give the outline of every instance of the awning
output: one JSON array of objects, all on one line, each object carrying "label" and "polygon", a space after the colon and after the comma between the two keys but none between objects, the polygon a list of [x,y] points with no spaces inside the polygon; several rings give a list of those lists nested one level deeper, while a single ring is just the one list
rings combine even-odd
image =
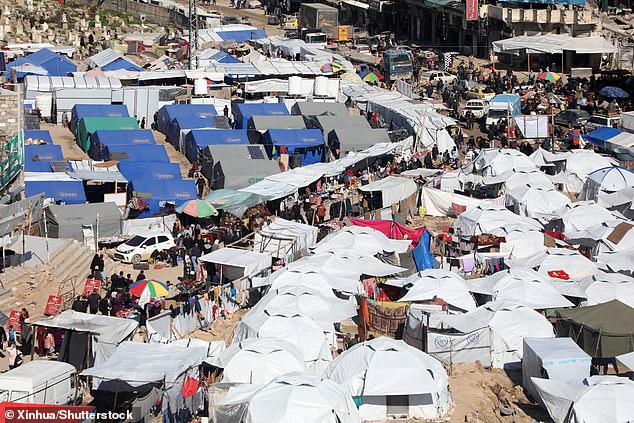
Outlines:
[{"label": "awning", "polygon": [[369,10],[369,4],[363,3],[359,1],[353,0],[342,0],[342,2],[352,6],[355,7],[367,10],[368,8]]},{"label": "awning", "polygon": [[582,54],[590,54],[615,53],[617,48],[601,36],[581,37],[573,37],[563,34],[545,34],[547,35],[520,36],[493,42],[493,48],[495,53],[514,53],[519,52],[530,53],[561,54],[564,50]]},{"label": "awning", "polygon": [[270,254],[265,254],[252,251],[233,248],[222,248],[204,255],[198,261],[214,263],[222,266],[221,274],[229,280],[236,280],[245,277],[255,276],[263,270],[271,266],[272,262],[272,258]]}]

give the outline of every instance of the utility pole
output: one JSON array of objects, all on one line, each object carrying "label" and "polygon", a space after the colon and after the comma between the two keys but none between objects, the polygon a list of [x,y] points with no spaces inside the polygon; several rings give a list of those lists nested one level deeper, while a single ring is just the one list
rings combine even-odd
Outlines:
[{"label": "utility pole", "polygon": [[194,54],[197,49],[198,45],[198,30],[199,28],[197,10],[197,0],[189,0],[189,36],[188,40],[189,44],[188,49],[188,67],[190,70],[197,67],[192,62]]}]

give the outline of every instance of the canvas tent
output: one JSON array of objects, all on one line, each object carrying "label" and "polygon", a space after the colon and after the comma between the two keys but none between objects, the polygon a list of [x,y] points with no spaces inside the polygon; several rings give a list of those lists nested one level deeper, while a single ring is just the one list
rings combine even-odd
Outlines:
[{"label": "canvas tent", "polygon": [[50,198],[57,203],[72,204],[83,204],[87,201],[82,181],[73,179],[61,180],[44,180],[44,178],[52,173],[38,172],[36,173],[41,174],[43,179],[35,180],[30,180],[25,177],[25,196],[28,197],[43,193],[45,198]]},{"label": "canvas tent", "polygon": [[301,157],[301,165],[308,165],[324,161],[325,155],[325,143],[320,131],[315,129],[292,130],[278,129],[269,129],[263,134],[262,143],[266,149],[268,156],[273,159],[280,157],[282,153],[292,155],[297,155]]},{"label": "canvas tent", "polygon": [[306,117],[315,116],[347,116],[348,112],[347,107],[342,103],[316,102],[296,102],[291,108],[291,115],[298,115]]},{"label": "canvas tent", "polygon": [[558,319],[556,328],[558,336],[569,336],[585,351],[593,357],[614,357],[634,350],[634,308],[627,305],[617,300],[613,300],[602,304],[574,309],[557,310]]},{"label": "canvas tent", "polygon": [[299,116],[253,116],[249,118],[247,125],[247,129],[254,130],[263,133],[270,129],[285,129],[289,130],[294,129],[306,129],[306,127],[303,118]]},{"label": "canvas tent", "polygon": [[369,227],[353,226],[348,226],[341,230],[332,233],[325,237],[317,244],[313,248],[314,254],[325,253],[341,250],[347,251],[353,254],[366,254],[373,255],[378,254],[403,253],[407,251],[411,243],[411,240],[399,240],[391,239],[381,232],[375,229]]},{"label": "canvas tent", "polygon": [[234,103],[232,109],[236,129],[246,129],[250,118],[254,116],[272,116],[274,117],[289,116],[288,108],[282,103]]},{"label": "canvas tent", "polygon": [[[47,224],[48,236],[52,238],[68,238],[83,242],[84,238],[83,228],[88,227],[93,227],[99,232],[94,235],[98,237],[115,237],[121,235],[122,231],[123,219],[121,211],[115,203],[109,202],[104,203],[100,203],[69,205],[49,205],[45,210],[45,217]],[[44,230],[42,221],[40,230]]]},{"label": "canvas tent", "polygon": [[148,178],[140,179],[134,179],[134,181],[128,186],[132,196],[139,197],[150,204],[136,217],[148,217],[153,215],[160,214],[163,209],[176,208],[186,202],[197,198],[197,191],[193,180],[178,180],[174,179],[162,180]]},{"label": "canvas tent", "polygon": [[537,337],[550,338],[554,337],[552,325],[546,318],[534,310],[517,304],[503,301],[497,301],[488,303],[472,311],[464,314],[450,315],[438,315],[445,327],[453,328],[451,332],[432,330],[428,333],[427,346],[429,354],[444,362],[460,362],[469,363],[479,360],[484,367],[500,368],[515,365],[521,361],[523,356],[523,337]]},{"label": "canvas tent", "polygon": [[182,137],[186,137],[186,133],[193,129],[214,129],[229,130],[230,128],[227,118],[223,116],[204,116],[200,117],[196,116],[179,116],[174,118],[169,127],[168,133],[166,134],[167,138],[175,147],[179,151],[184,152],[185,148],[185,141]]},{"label": "canvas tent", "polygon": [[142,161],[150,163],[157,162],[161,162],[168,163],[170,160],[164,145],[155,145],[133,144],[126,145],[124,144],[119,144],[117,145],[110,145],[108,148],[108,153],[107,160],[116,161]]},{"label": "canvas tent", "polygon": [[593,150],[579,149],[571,150],[571,154],[566,161],[565,173],[567,180],[565,184],[565,189],[572,193],[577,193],[581,192],[587,176],[595,170],[618,164],[618,161],[612,158],[597,154]]},{"label": "canvas tent", "polygon": [[65,76],[77,71],[77,66],[65,56],[58,54],[46,48],[43,48],[35,52],[6,64],[7,70],[15,69],[17,78],[21,79],[30,74],[53,76]]},{"label": "canvas tent", "polygon": [[454,229],[464,236],[469,236],[485,234],[489,234],[499,236],[503,236],[510,230],[519,227],[525,227],[541,229],[541,224],[531,218],[519,216],[502,206],[490,204],[481,204],[460,214],[454,224]]},{"label": "canvas tent", "polygon": [[[550,248],[536,253],[530,256],[526,257],[509,260],[506,263],[509,268],[522,267],[536,269],[540,275],[555,277],[558,273],[566,280],[580,280],[597,272],[598,268],[595,263],[579,253],[578,251],[561,248]],[[566,274],[561,274],[562,271]]]},{"label": "canvas tent", "polygon": [[[138,322],[135,320],[83,313],[70,310],[66,310],[56,316],[49,317],[34,323],[35,325],[55,329],[62,329],[65,334],[59,354],[59,360],[72,364],[78,369],[89,367],[104,363],[112,356],[113,352],[119,344],[127,340],[131,340],[138,326]],[[88,347],[90,342],[90,350]]]},{"label": "canvas tent", "polygon": [[612,166],[596,170],[589,174],[584,184],[580,197],[585,200],[589,200],[596,201],[601,192],[605,192],[609,193],[618,191],[622,189],[634,187],[634,172],[620,166]]},{"label": "canvas tent", "polygon": [[581,349],[571,338],[564,337],[562,338],[524,338],[522,368],[523,388],[528,397],[538,401],[540,397],[532,381],[533,378],[538,378],[577,383],[590,376],[592,358]]},{"label": "canvas tent", "polygon": [[24,152],[25,156],[24,163],[24,172],[52,172],[51,163],[53,161],[64,161],[61,145],[46,144],[44,145],[24,145]]},{"label": "canvas tent", "polygon": [[77,135],[78,124],[81,119],[87,117],[102,117],[113,118],[130,117],[128,109],[126,105],[106,104],[75,104],[72,109],[69,123],[69,127],[73,134]]},{"label": "canvas tent", "polygon": [[118,167],[122,175],[129,181],[133,181],[139,179],[154,179],[162,181],[165,180],[181,180],[182,178],[180,167],[178,163],[159,162],[139,161],[131,161],[127,160],[118,163]]},{"label": "canvas tent", "polygon": [[[411,285],[407,292],[399,301],[417,302],[424,301],[430,301],[438,298],[446,302],[451,306],[464,311],[470,311],[476,309],[476,304],[464,280],[458,274],[441,269],[427,269],[414,274],[402,281],[403,286]],[[392,284],[388,280],[387,284]]]},{"label": "canvas tent", "polygon": [[344,386],[348,393],[360,402],[359,413],[364,420],[382,420],[390,416],[412,418],[436,419],[444,417],[451,407],[452,401],[449,389],[447,373],[440,363],[425,353],[410,346],[401,340],[394,340],[384,337],[380,337],[373,340],[357,344],[343,353],[332,362],[326,370],[325,377]]},{"label": "canvas tent", "polygon": [[213,105],[205,104],[169,104],[162,107],[158,112],[158,122],[157,129],[161,132],[167,135],[169,134],[171,125],[175,118],[180,117],[202,117],[217,116],[217,111]]},{"label": "canvas tent", "polygon": [[321,116],[316,116],[309,121],[310,126],[320,129],[322,132],[325,140],[330,140],[330,135],[333,130],[343,128],[353,128],[363,130],[371,129],[370,124],[364,116],[346,116],[338,115],[334,116],[326,115]]},{"label": "canvas tent", "polygon": [[620,273],[613,273],[597,272],[597,273],[582,280],[581,283],[585,288],[586,301],[584,305],[592,305],[601,304],[613,300],[618,300],[627,305],[634,308],[634,278]]},{"label": "canvas tent", "polygon": [[286,258],[301,250],[305,250],[315,245],[317,240],[318,231],[317,227],[296,222],[289,221],[278,217],[268,225],[263,227],[260,231],[256,232],[254,238],[254,250],[263,253],[268,253],[277,258]]},{"label": "canvas tent", "polygon": [[401,201],[406,199],[418,192],[418,186],[412,179],[393,176],[390,176],[370,183],[357,188],[361,191],[370,193],[375,192],[380,192],[382,201],[382,207],[389,207],[393,204],[397,204]]},{"label": "canvas tent", "polygon": [[98,130],[138,130],[139,128],[136,118],[132,117],[84,117],[79,120],[77,128],[76,141],[83,151],[88,152],[91,146],[91,136]]},{"label": "canvas tent", "polygon": [[249,144],[249,141],[246,130],[226,130],[218,129],[214,130],[204,129],[194,129],[189,131],[185,138],[185,155],[191,163],[196,161],[201,150],[210,145],[244,145]]},{"label": "canvas tent", "polygon": [[361,151],[378,143],[387,143],[391,142],[387,129],[381,128],[345,127],[346,128],[334,128],[328,135],[327,141],[329,147],[334,151],[338,153],[337,158],[342,152],[357,151]]},{"label": "canvas tent", "polygon": [[202,166],[202,174],[208,179],[210,187],[214,190],[219,189],[242,189],[260,181],[265,178],[280,172],[278,163],[267,158],[263,145],[208,145],[199,152],[198,159]]},{"label": "canvas tent", "polygon": [[230,280],[236,280],[241,278],[254,276],[271,266],[272,260],[270,255],[253,251],[239,249],[227,247],[216,250],[200,257],[198,261],[213,263],[220,267],[220,272],[221,276]]},{"label": "canvas tent", "polygon": [[153,134],[151,130],[96,130],[91,137],[91,144],[89,152],[92,159],[97,160],[107,160],[110,152],[108,148],[117,145],[155,145],[156,143]]},{"label": "canvas tent", "polygon": [[219,423],[232,423],[240,421],[246,423],[295,423],[300,421],[304,423],[362,423],[354,402],[348,393],[339,385],[329,380],[305,373],[293,372],[277,377],[264,386],[254,386],[250,385],[230,387],[228,393],[217,402],[212,394],[212,405],[213,421]]},{"label": "canvas tent", "polygon": [[580,382],[565,382],[557,380],[534,378],[532,380],[548,412],[555,423],[595,423],[612,422],[629,423],[634,415],[634,403],[632,399],[634,395],[634,382],[623,377],[615,376],[591,376]]},{"label": "canvas tent", "polygon": [[217,357],[204,361],[210,365],[224,370],[222,382],[227,383],[262,384],[266,384],[276,377],[294,371],[302,372],[307,371],[303,355],[293,344],[277,338],[249,338],[232,344]]},{"label": "canvas tent", "polygon": [[554,220],[560,216],[557,211],[569,204],[570,200],[566,195],[559,191],[552,189],[546,189],[538,187],[523,186],[512,190],[506,194],[506,204],[513,207],[517,214],[538,220],[540,223],[545,224],[552,220]]}]

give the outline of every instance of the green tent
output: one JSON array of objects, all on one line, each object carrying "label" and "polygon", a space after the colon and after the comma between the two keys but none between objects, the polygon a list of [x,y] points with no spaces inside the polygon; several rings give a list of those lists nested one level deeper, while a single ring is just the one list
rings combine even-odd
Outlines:
[{"label": "green tent", "polygon": [[88,152],[90,148],[90,140],[91,134],[98,130],[138,130],[139,126],[136,118],[132,117],[84,117],[79,121],[78,126],[76,142],[81,147],[83,151]]},{"label": "green tent", "polygon": [[634,308],[627,305],[617,300],[613,300],[608,302],[592,306],[570,309],[561,309],[557,311],[557,319],[556,331],[558,337],[570,337],[587,353],[593,357],[609,358],[634,351]]}]

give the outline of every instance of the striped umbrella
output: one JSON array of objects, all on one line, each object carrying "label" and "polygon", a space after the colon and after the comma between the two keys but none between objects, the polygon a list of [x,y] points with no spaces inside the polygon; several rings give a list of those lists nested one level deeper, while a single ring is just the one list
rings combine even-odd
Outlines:
[{"label": "striped umbrella", "polygon": [[163,283],[152,279],[146,280],[141,280],[131,284],[129,290],[131,294],[137,297],[141,298],[145,292],[149,293],[150,298],[164,297],[168,295],[169,290],[167,286]]},{"label": "striped umbrella", "polygon": [[218,213],[216,209],[211,205],[205,201],[199,199],[195,199],[186,202],[180,206],[176,209],[177,212],[189,215],[189,216],[203,218],[212,216],[216,216]]},{"label": "striped umbrella", "polygon": [[362,78],[364,82],[378,82],[380,79],[377,74],[371,72]]},{"label": "striped umbrella", "polygon": [[561,77],[560,75],[552,72],[543,72],[536,78],[540,80],[553,81],[559,80]]},{"label": "striped umbrella", "polygon": [[333,62],[331,63],[327,63],[323,65],[320,69],[322,72],[327,73],[337,73],[343,71],[345,71],[345,67],[341,64],[337,62]]}]

